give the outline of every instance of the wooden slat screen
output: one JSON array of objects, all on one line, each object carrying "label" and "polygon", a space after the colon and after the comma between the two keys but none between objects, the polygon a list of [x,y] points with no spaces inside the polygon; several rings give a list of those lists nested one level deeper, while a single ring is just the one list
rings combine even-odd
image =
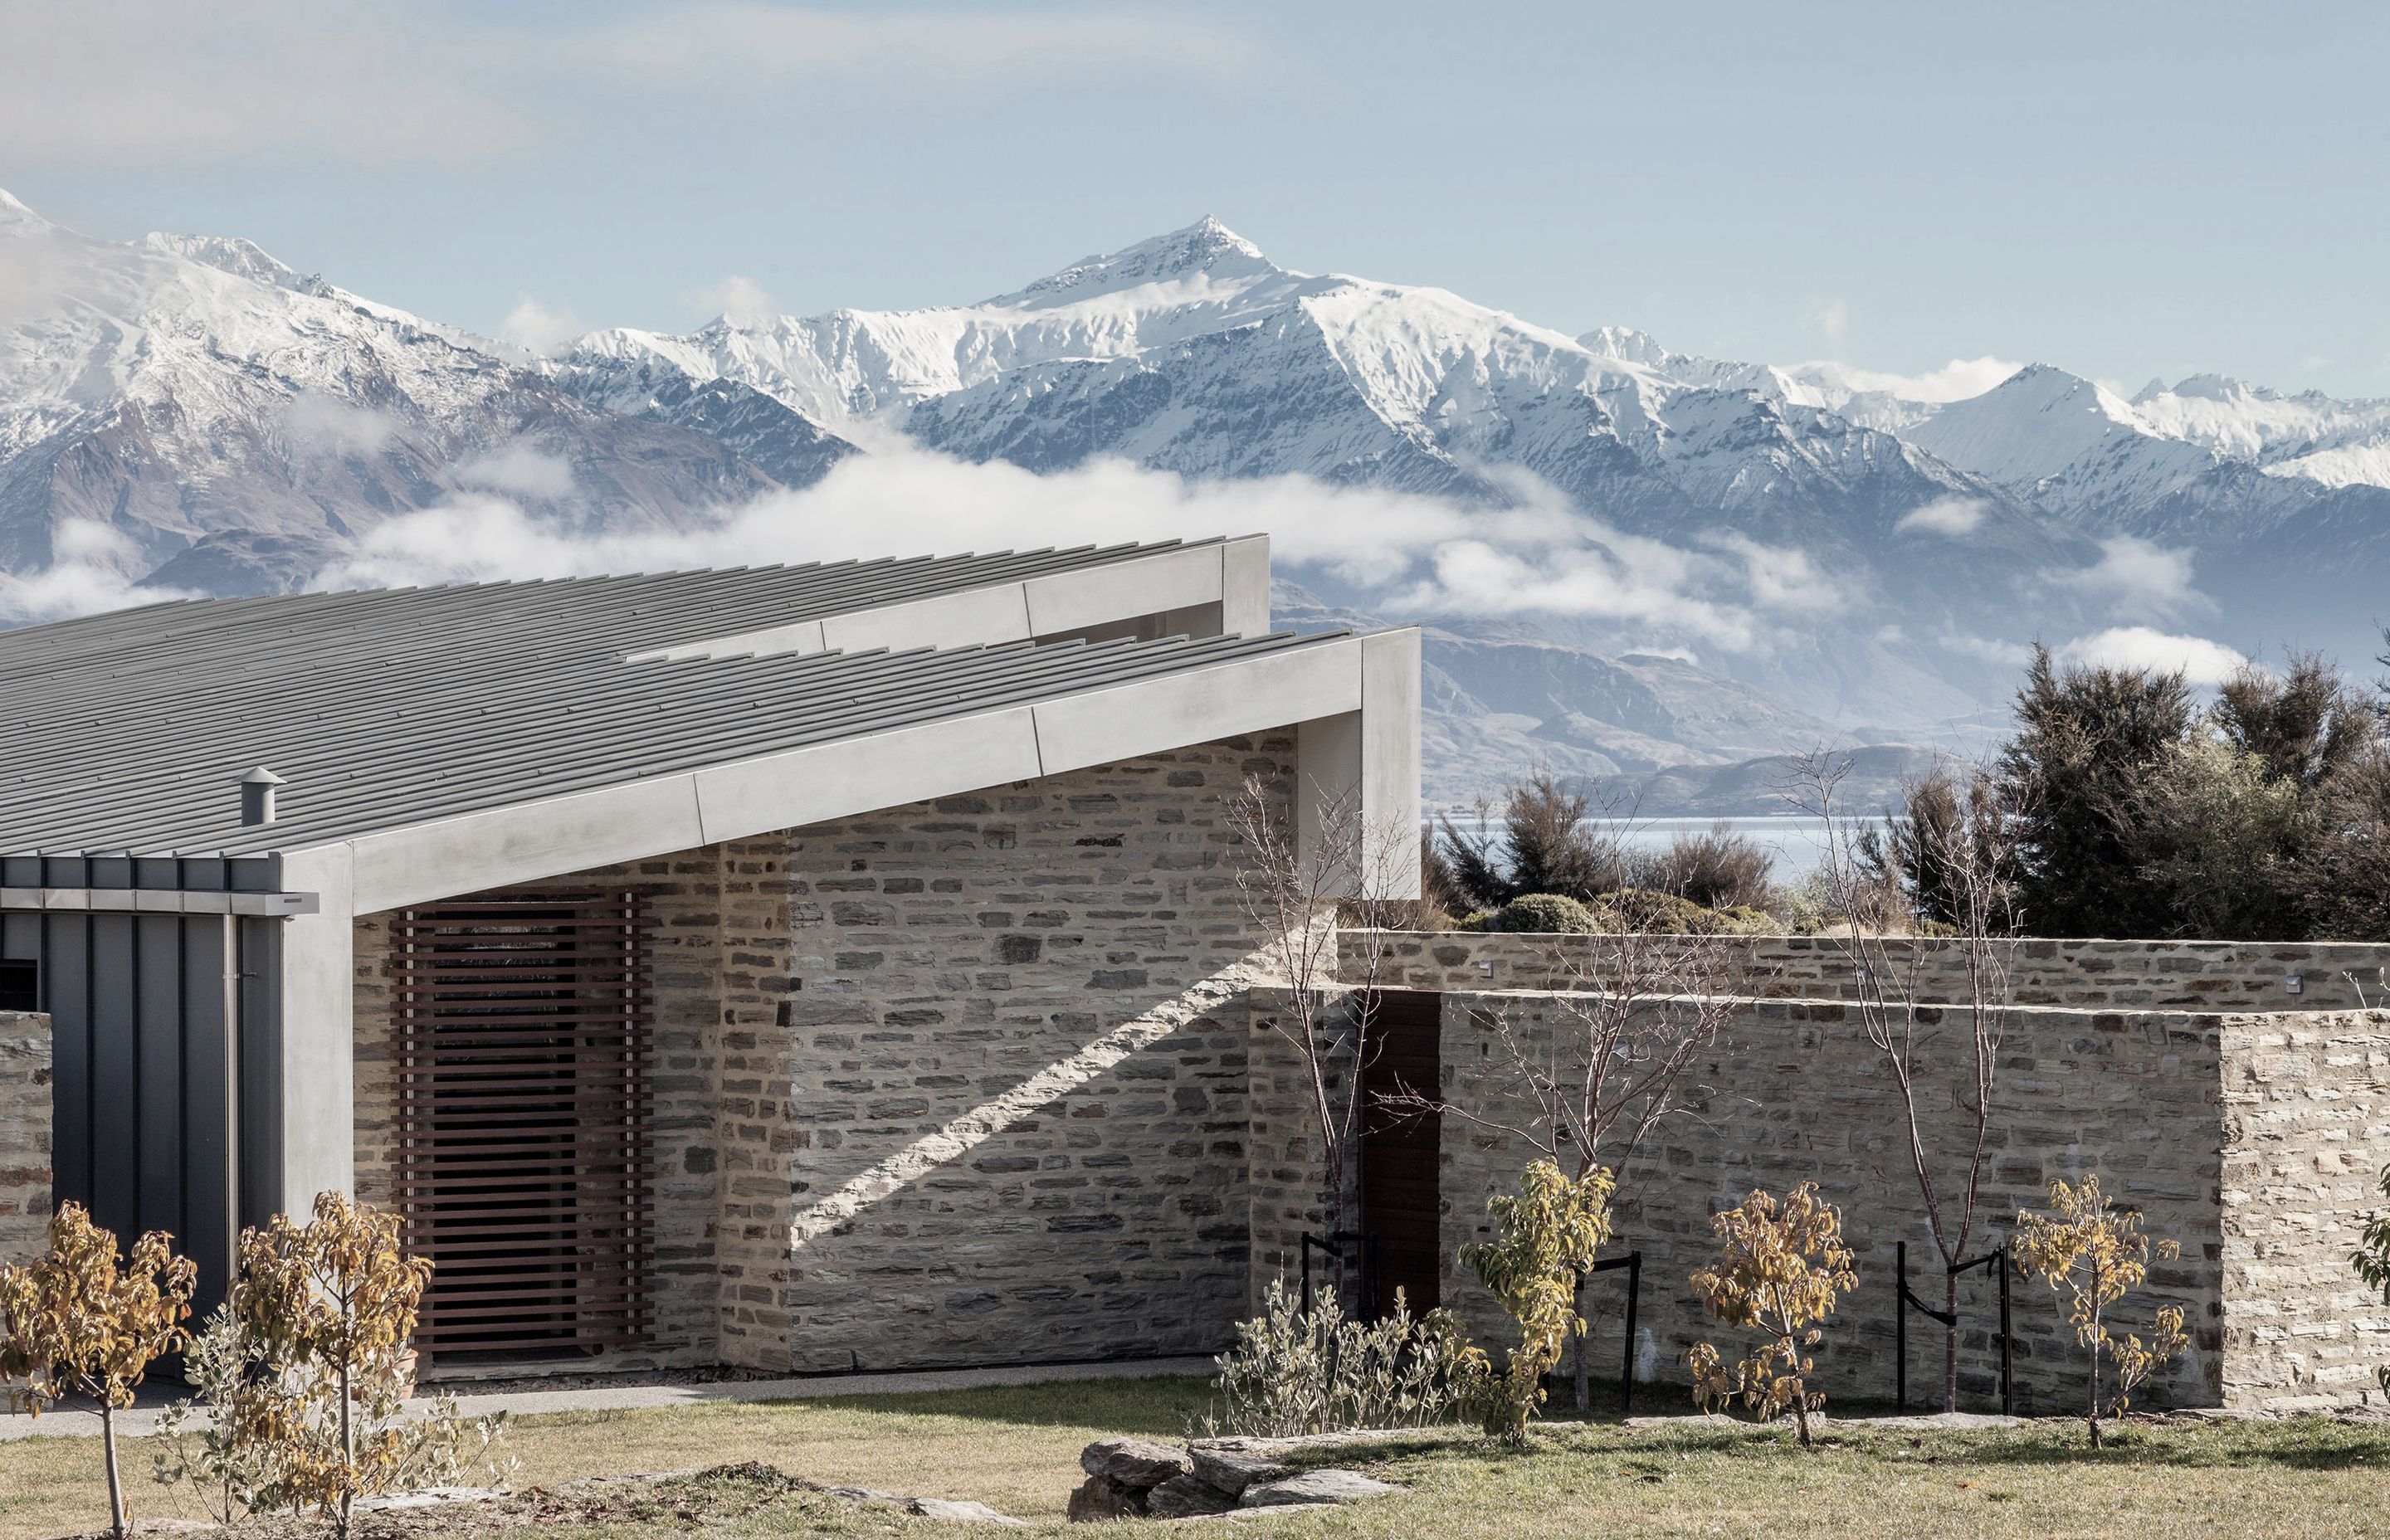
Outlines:
[{"label": "wooden slat screen", "polygon": [[410,1249],[436,1261],[416,1339],[423,1354],[599,1351],[640,1342],[650,1327],[653,1227],[652,988],[646,942],[649,918],[636,892],[488,894],[399,913],[393,928],[396,1199]]}]

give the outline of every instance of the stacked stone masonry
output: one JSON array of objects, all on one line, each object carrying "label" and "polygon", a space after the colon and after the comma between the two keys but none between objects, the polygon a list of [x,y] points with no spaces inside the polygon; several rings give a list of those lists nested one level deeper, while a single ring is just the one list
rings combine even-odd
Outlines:
[{"label": "stacked stone masonry", "polygon": [[[1976,1251],[2000,1241],[2021,1208],[2041,1206],[2046,1181],[2100,1171],[2111,1192],[2183,1244],[2184,1257],[2153,1271],[2153,1300],[2185,1306],[2194,1347],[2152,1393],[2172,1404],[2282,1409],[2378,1399],[2372,1370],[2390,1359],[2390,1317],[2347,1264],[2364,1225],[2383,1205],[2377,1179],[2390,1156],[2390,1021],[2373,976],[2390,947],[2029,941],[2017,947],[2016,997],[2001,1052]],[[1893,1243],[1908,1240],[1913,1288],[1934,1298],[1934,1252],[1891,1085],[1847,995],[1851,963],[1832,943],[1804,938],[1732,938],[1735,979],[1753,993],[1701,1067],[1690,1104],[1628,1168],[1617,1245],[1646,1252],[1638,1372],[1675,1383],[1681,1351],[1709,1328],[1683,1280],[1710,1253],[1709,1216],[1755,1185],[1777,1190],[1814,1178],[1845,1211],[1863,1277],[1819,1355],[1830,1390],[1877,1399],[1892,1387]],[[1530,1044],[1565,1024],[1564,997],[1536,986],[1598,981],[1600,938],[1460,934],[1343,937],[1348,980],[1373,952],[1386,985],[1442,991],[1446,1099],[1495,1122],[1517,1121],[1499,1088],[1493,1016]],[[1445,1255],[1484,1234],[1486,1199],[1508,1187],[1529,1156],[1502,1136],[1448,1115],[1443,1134]],[[2079,1385],[2079,1360],[2046,1291],[2019,1285],[2017,1374],[2027,1405],[2053,1410]],[[1945,1173],[1972,1122],[1954,1112],[1972,1058],[1964,1009],[1927,1012],[1947,1052],[1924,1055],[1921,1101]],[[1994,1392],[1993,1290],[1971,1280],[1965,1290],[1964,1382],[1978,1406]],[[1938,1380],[1939,1327],[1911,1315],[1909,1386],[1930,1396]],[[1935,946],[1917,961],[1921,998],[1958,995],[1955,948]],[[1497,1325],[1490,1300],[1456,1270],[1446,1296],[1478,1328]],[[1255,1123],[1276,1115],[1256,1089]]]},{"label": "stacked stone masonry", "polygon": [[39,1253],[45,1244],[52,1194],[52,1036],[49,1017],[32,1013],[0,1012],[0,1263],[22,1261]]},{"label": "stacked stone masonry", "polygon": [[[1250,774],[1285,798],[1294,771],[1292,731],[1185,750],[559,879],[550,888],[639,887],[655,915],[658,1274],[654,1341],[608,1367],[711,1362],[801,1372],[1211,1352],[1228,1341],[1246,1294],[1246,1006],[1258,944],[1238,902],[1226,807]],[[390,1197],[390,954],[388,916],[357,923],[357,1188],[370,1200]]]},{"label": "stacked stone masonry", "polygon": [[[2026,939],[2008,945],[2014,1004],[2177,1010],[2338,1010],[2390,1005],[2390,943],[2281,943]],[[1385,987],[1430,990],[1521,990],[1599,987],[1605,951],[1615,943],[1601,936],[1461,932],[1425,933],[1348,931],[1340,936],[1340,972],[1348,982],[1373,976]],[[1731,936],[1716,938],[1727,990],[1774,998],[1853,998],[1856,995],[1849,957],[1831,936]],[[1953,942],[1882,943],[1926,1003],[1964,1003],[1964,948]]]}]

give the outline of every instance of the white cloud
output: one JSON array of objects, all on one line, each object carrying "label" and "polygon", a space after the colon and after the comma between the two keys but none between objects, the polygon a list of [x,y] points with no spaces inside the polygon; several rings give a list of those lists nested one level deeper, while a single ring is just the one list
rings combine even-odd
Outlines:
[{"label": "white cloud", "polygon": [[513,443],[458,465],[454,473],[458,484],[533,498],[553,499],[570,495],[574,483],[571,466],[564,458],[540,451],[527,443]]},{"label": "white cloud", "polygon": [[370,454],[385,446],[400,434],[401,425],[395,417],[382,410],[351,404],[332,396],[302,392],[289,403],[282,413],[282,430],[295,445],[316,451]]},{"label": "white cloud", "polygon": [[0,572],[0,623],[35,623],[190,597],[171,589],[134,587],[134,576],[148,566],[135,544],[122,533],[98,520],[71,520],[60,522],[52,536],[52,565],[25,578]]},{"label": "white cloud", "polygon": [[552,307],[533,297],[525,296],[510,310],[501,326],[501,338],[536,353],[550,353],[562,350],[586,331],[570,306]]},{"label": "white cloud", "polygon": [[1850,316],[1850,309],[1846,302],[1839,298],[1823,298],[1811,301],[1803,310],[1804,322],[1820,333],[1831,346],[1840,348],[1846,332]]},{"label": "white cloud", "polygon": [[1914,531],[1956,539],[1967,537],[1979,529],[1989,510],[1989,506],[1984,499],[1951,495],[1936,499],[1904,515],[1895,525],[1895,532]]},{"label": "white cloud", "polygon": [[1229,74],[1257,63],[1262,52],[1253,41],[1208,21],[1157,7],[1079,7],[1062,12],[883,6],[857,11],[723,1],[661,8],[596,31],[573,45],[571,56],[577,65],[615,71],[626,81],[713,90],[879,72],[909,82],[1027,74],[1039,79],[1063,78],[1080,70],[1125,65],[1158,66],[1181,73]]},{"label": "white cloud", "polygon": [[1849,597],[1841,584],[1818,569],[1807,554],[1793,548],[1769,546],[1739,533],[1712,533],[1702,543],[1740,558],[1744,565],[1744,582],[1752,599],[1764,609],[1798,613],[1819,613],[1845,603]]},{"label": "white cloud", "polygon": [[2033,649],[2022,644],[1957,633],[1947,633],[1936,638],[1936,644],[1946,650],[2011,667],[2021,667],[2030,661]]},{"label": "white cloud", "polygon": [[1379,489],[1334,486],[1299,476],[1201,482],[1110,459],[1043,476],[1005,463],[974,464],[915,449],[852,456],[816,485],[727,510],[696,529],[587,534],[529,513],[507,496],[469,492],[439,507],[385,520],[317,582],[341,587],[573,575],[1268,533],[1282,568],[1315,571],[1419,613],[1570,616],[1631,627],[1637,650],[1660,651],[1691,643],[1748,651],[1773,635],[1760,610],[1807,594],[1801,582],[1757,584],[1745,562],[1625,534],[1578,513],[1550,486],[1514,472],[1502,479],[1510,502],[1496,509]]},{"label": "white cloud", "polygon": [[1971,360],[1954,359],[1941,368],[1914,375],[1857,368],[1836,361],[1816,361],[1790,366],[1789,373],[1832,382],[1852,392],[1882,392],[1900,400],[1929,404],[1945,404],[1981,395],[2018,372],[2023,364],[1986,355]]},{"label": "white cloud", "polygon": [[482,164],[604,128],[627,96],[702,97],[709,105],[774,102],[772,87],[852,83],[886,96],[924,86],[1043,89],[1055,81],[1132,68],[1207,78],[1232,76],[1266,60],[1257,42],[1224,23],[1156,6],[931,7],[892,5],[857,8],[734,3],[656,4],[610,19],[593,6],[552,9],[544,22],[499,7],[487,14],[451,0],[234,0],[199,6],[177,0],[0,0],[0,142],[19,162],[46,159],[67,164],[324,163],[342,165]]},{"label": "white cloud", "polygon": [[2145,626],[2114,627],[2068,643],[2054,654],[2062,661],[2105,667],[2182,673],[2191,685],[2217,686],[2248,662],[2246,658],[2229,647],[2201,637],[2165,634]]},{"label": "white cloud", "polygon": [[2214,602],[2193,586],[2193,558],[2190,550],[2166,548],[2135,535],[2116,535],[2101,541],[2101,558],[2091,567],[2056,574],[2052,581],[2062,586],[2085,590],[2109,603],[2122,619],[2161,619],[2192,610],[2214,610]]},{"label": "white cloud", "polygon": [[725,315],[735,325],[745,328],[767,325],[779,312],[770,294],[755,279],[733,274],[714,284],[685,291],[681,297],[682,304],[703,314],[708,319]]}]

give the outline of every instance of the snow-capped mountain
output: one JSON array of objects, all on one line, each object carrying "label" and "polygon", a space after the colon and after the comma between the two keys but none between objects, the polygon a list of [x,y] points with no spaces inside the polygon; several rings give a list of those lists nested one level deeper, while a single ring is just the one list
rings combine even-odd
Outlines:
[{"label": "snow-capped mountain", "polygon": [[246,240],[155,235],[130,245],[95,240],[51,224],[0,192],[0,573],[27,574],[52,564],[62,528],[104,529],[103,546],[86,537],[75,554],[135,577],[163,568],[161,580],[238,589],[301,581],[387,516],[494,486],[577,520],[667,527],[779,483],[721,437],[674,423],[670,409],[635,415],[592,407],[536,369],[517,350],[362,299],[286,266]]},{"label": "snow-capped mountain", "polygon": [[1432,751],[1446,792],[1531,756],[1591,774],[1672,776],[1789,751],[1821,734],[1853,743],[1964,733],[1999,710],[2024,643],[2075,639],[2127,621],[2182,618],[2245,651],[2286,640],[2363,656],[2390,554],[2390,404],[2288,395],[2207,376],[2131,396],[2047,366],[1959,365],[1920,382],[1825,362],[1781,366],[1682,355],[1624,326],[1571,337],[1437,289],[1287,270],[1214,219],[1099,256],[977,304],[713,323],[687,335],[606,329],[549,358],[364,299],[234,237],[155,235],[122,245],[62,230],[0,193],[0,596],[68,557],[183,590],[237,592],[304,585],[379,523],[413,510],[499,498],[569,534],[711,528],[767,492],[815,485],[854,455],[911,446],[1047,473],[1122,460],[1207,487],[1262,478],[1426,498],[1461,527],[1368,577],[1365,549],[1313,556],[1295,618],[1358,612],[1432,624]]}]

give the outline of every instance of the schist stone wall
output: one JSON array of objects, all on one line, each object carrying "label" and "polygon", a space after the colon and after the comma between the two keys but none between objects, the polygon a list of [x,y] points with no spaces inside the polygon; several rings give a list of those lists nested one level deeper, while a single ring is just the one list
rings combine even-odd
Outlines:
[{"label": "schist stone wall", "polygon": [[[553,887],[642,886],[656,918],[658,1333],[647,1351],[616,1363],[714,1363],[800,1371],[1099,1357],[1216,1350],[1243,1309],[1246,1277],[1246,1003],[1255,947],[1237,902],[1226,808],[1249,773],[1291,789],[1295,744],[1290,728],[558,879]],[[371,916],[357,929],[357,1190],[388,1202],[391,1107],[388,922]]]},{"label": "schist stone wall", "polygon": [[45,1246],[52,1197],[52,1035],[49,1017],[41,1014],[0,1012],[0,1262],[19,1262],[38,1254]]},{"label": "schist stone wall", "polygon": [[[2390,944],[2026,939],[2010,948],[2013,1002],[2022,1005],[2203,1010],[2338,1010],[2390,1005]],[[1586,987],[1599,982],[1606,939],[1600,936],[1457,932],[1347,932],[1340,937],[1340,968],[1348,982],[1361,978],[1370,951],[1379,954],[1375,975],[1383,987],[1431,990],[1527,990]],[[1766,998],[1855,998],[1851,964],[1832,936],[1734,936],[1717,938],[1728,988]],[[1913,958],[1920,999],[1943,1003],[1964,1000],[1963,947],[1947,940],[1882,943],[1897,958]]]},{"label": "schist stone wall", "polygon": [[[2378,1199],[2372,1180],[2390,1152],[2390,1012],[2194,1013],[2023,1007],[2009,1015],[1973,1255],[2000,1242],[2020,1208],[2043,1207],[2047,1181],[2097,1171],[2113,1197],[2183,1244],[2182,1260],[2155,1264],[2150,1296],[2120,1311],[2119,1329],[2143,1328],[2156,1302],[2183,1304],[2194,1345],[2148,1399],[2178,1405],[2281,1408],[2364,1400],[2390,1350],[2390,1320],[2350,1273],[2345,1258]],[[1636,1154],[1624,1177],[1616,1248],[1644,1252],[1637,1373],[1670,1396],[1683,1387],[1682,1351],[1704,1336],[1728,1347],[1686,1285],[1690,1271],[1715,1254],[1709,1217],[1758,1186],[1778,1193],[1812,1179],[1842,1208],[1861,1274],[1817,1355],[1828,1393],[1886,1400],[1894,1391],[1894,1243],[1908,1241],[1912,1288],[1938,1299],[1940,1282],[1893,1086],[1851,1007],[1830,1002],[1760,1001],[1738,1010],[1694,1075],[1685,1109]],[[1489,1297],[1448,1259],[1487,1232],[1486,1199],[1509,1189],[1532,1153],[1499,1133],[1447,1113],[1441,1136],[1446,1298],[1474,1331],[1501,1336],[1505,1325]],[[1561,1000],[1550,994],[1446,994],[1441,1013],[1445,1099],[1498,1123],[1522,1121],[1505,1095],[1495,1015],[1530,1049],[1566,1026]],[[2066,1411],[2082,1386],[2082,1361],[2046,1288],[2015,1283],[2016,1375],[2025,1410]],[[1962,1386],[1977,1408],[1997,1395],[1996,1290],[1976,1274],[1963,1290]],[[1961,1057],[1926,1065],[1921,1101],[1947,1110],[1971,1061],[1964,1012],[1952,1009],[1936,1025]],[[1911,1315],[1908,1383],[1929,1404],[1938,1392],[1942,1328]],[[1623,1275],[1605,1276],[1587,1294],[1601,1365],[1616,1365]],[[1300,1120],[1300,1098],[1255,1078],[1254,1129]],[[1944,1110],[1928,1131],[1947,1172],[1971,1121]],[[1307,1174],[1289,1160],[1279,1185],[1302,1193]],[[1256,1203],[1255,1271],[1269,1266]]]}]

